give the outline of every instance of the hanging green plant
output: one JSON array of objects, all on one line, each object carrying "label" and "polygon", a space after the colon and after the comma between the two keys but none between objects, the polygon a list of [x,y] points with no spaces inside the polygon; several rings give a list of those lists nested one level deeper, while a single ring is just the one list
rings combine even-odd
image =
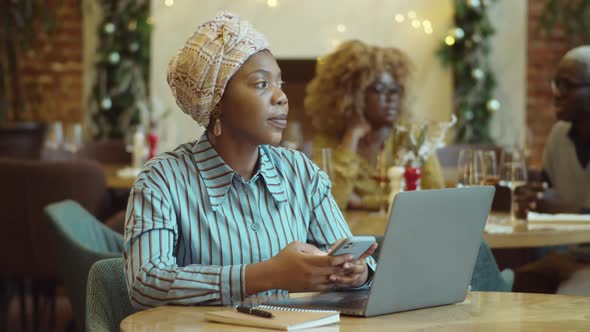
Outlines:
[{"label": "hanging green plant", "polygon": [[545,0],[545,2],[539,18],[539,24],[537,28],[537,33],[542,32],[546,33],[548,36],[552,36],[557,27],[562,27],[564,36],[569,43],[573,45],[578,44],[586,44],[590,43],[590,0]]},{"label": "hanging green plant", "polygon": [[142,120],[142,115],[147,114],[149,105],[149,92],[148,88],[150,56],[150,39],[152,28],[152,23],[150,13],[150,1],[142,0],[106,1],[101,1],[104,14],[104,19],[98,28],[99,42],[97,51],[98,59],[96,66],[96,77],[89,106],[92,117],[92,127],[95,138],[122,138],[131,128],[140,124]]},{"label": "hanging green plant", "polygon": [[496,86],[496,80],[488,58],[490,50],[490,38],[495,32],[486,12],[495,0],[454,0],[455,9],[454,24],[450,29],[438,49],[437,54],[442,64],[451,68],[454,80],[453,108],[458,120],[455,129],[455,135],[454,142],[459,143],[492,143],[489,126],[492,115],[500,109],[500,102],[495,98],[493,93]]},{"label": "hanging green plant", "polygon": [[20,0],[18,1],[0,1],[0,121],[12,121],[31,120],[26,117],[34,117],[39,110],[42,101],[40,96],[37,92],[37,80],[27,87],[23,83],[19,71],[20,65],[25,57],[33,58],[37,56],[39,52],[38,41],[43,37],[52,35],[56,29],[56,20],[58,5],[44,0]]}]

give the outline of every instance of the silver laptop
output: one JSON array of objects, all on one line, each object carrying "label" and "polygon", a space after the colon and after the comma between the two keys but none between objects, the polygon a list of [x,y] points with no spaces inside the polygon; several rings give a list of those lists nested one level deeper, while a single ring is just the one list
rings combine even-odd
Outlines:
[{"label": "silver laptop", "polygon": [[362,316],[367,317],[396,312],[462,302],[466,297],[481,242],[482,233],[487,219],[495,189],[490,186],[401,192],[395,196],[381,249],[379,261],[370,290],[334,292],[328,292],[306,297],[272,301],[264,304],[271,305],[310,309],[336,310],[345,315]]}]

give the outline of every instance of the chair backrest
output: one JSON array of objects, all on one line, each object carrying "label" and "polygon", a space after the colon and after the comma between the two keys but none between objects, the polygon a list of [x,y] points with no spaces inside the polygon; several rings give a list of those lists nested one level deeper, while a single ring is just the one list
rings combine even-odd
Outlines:
[{"label": "chair backrest", "polygon": [[0,124],[0,158],[13,158],[39,160],[41,156],[41,152],[46,127],[40,123],[27,122],[29,123]]},{"label": "chair backrest", "polygon": [[99,261],[92,266],[89,273],[87,290],[86,315],[86,330],[91,332],[96,331],[119,331],[121,321],[126,317],[138,311],[132,307],[125,280],[124,267],[124,260],[121,258],[113,258]]},{"label": "chair backrest", "polygon": [[126,150],[125,140],[112,140],[107,140],[88,142],[83,145],[77,156],[80,159],[96,160],[102,163],[119,164],[131,164],[131,153]]},{"label": "chair backrest", "polygon": [[437,157],[440,163],[442,168],[456,168],[458,164],[458,160],[460,151],[465,149],[491,150],[495,152],[496,156],[496,162],[499,163],[502,152],[502,148],[496,145],[480,144],[451,144],[436,150]]},{"label": "chair backrest", "polygon": [[[0,274],[54,280],[59,276],[57,260],[52,250],[52,246],[48,236],[49,223],[43,211],[46,204],[67,199],[75,199],[91,213],[95,215],[104,210],[108,200],[106,181],[102,168],[98,164],[88,161],[63,161],[57,162],[8,159],[0,159],[0,220],[2,227],[0,234],[0,259],[2,263]],[[20,255],[13,255],[16,251]]]},{"label": "chair backrest", "polygon": [[52,225],[50,234],[53,238],[53,242],[60,261],[60,265],[65,287],[68,292],[77,326],[80,331],[84,331],[85,321],[86,287],[89,270],[95,262],[106,258],[121,257],[123,248],[123,237],[101,223],[77,203],[69,200],[48,205],[45,209]]},{"label": "chair backrest", "polygon": [[508,292],[512,290],[514,279],[514,275],[513,271],[508,269],[500,272],[492,252],[488,245],[482,240],[473,273],[471,283],[471,290],[476,291],[491,291]]}]

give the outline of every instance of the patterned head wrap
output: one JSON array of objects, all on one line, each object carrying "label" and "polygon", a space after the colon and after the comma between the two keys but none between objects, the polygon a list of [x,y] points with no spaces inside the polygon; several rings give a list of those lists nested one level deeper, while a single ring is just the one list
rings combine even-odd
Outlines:
[{"label": "patterned head wrap", "polygon": [[220,100],[228,81],[245,61],[254,53],[269,48],[266,38],[252,27],[250,23],[242,19],[237,15],[223,11],[218,14],[213,20],[201,24],[193,34],[171,60],[168,66],[167,80],[178,105],[184,113],[189,115],[202,126],[207,127],[209,122],[211,112]]}]

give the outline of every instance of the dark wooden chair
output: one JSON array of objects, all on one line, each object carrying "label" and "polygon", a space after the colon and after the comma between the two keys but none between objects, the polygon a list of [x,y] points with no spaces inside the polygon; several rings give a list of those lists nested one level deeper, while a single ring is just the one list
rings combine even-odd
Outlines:
[{"label": "dark wooden chair", "polygon": [[0,123],[0,158],[13,158],[39,160],[41,157],[41,153],[44,140],[45,130],[45,124],[30,122],[24,122],[22,123]]},{"label": "dark wooden chair", "polygon": [[[496,158],[496,162],[499,164],[502,152],[502,148],[496,145],[476,144],[451,144],[437,150],[437,156],[441,165],[441,167],[449,169],[456,169],[458,165],[459,152],[464,149],[491,150],[495,152]],[[492,205],[492,211],[509,212],[510,210],[510,189],[496,185],[496,191]]]},{"label": "dark wooden chair", "polygon": [[[23,330],[26,330],[27,323],[24,296],[27,292],[26,285],[31,285],[30,292],[33,298],[33,330],[37,331],[40,325],[39,306],[43,300],[48,301],[51,311],[55,311],[54,300],[56,284],[62,280],[57,259],[52,249],[54,248],[48,234],[49,222],[43,211],[44,207],[53,202],[69,199],[77,200],[84,208],[97,217],[108,210],[109,202],[105,176],[99,164],[89,161],[36,161],[16,159],[0,159],[0,219],[2,230],[0,234],[0,279],[1,285],[6,290],[4,298],[0,301],[3,305],[1,309],[7,310],[5,306],[15,292],[21,294],[21,307]],[[48,325],[52,327],[55,321],[51,320]],[[5,330],[4,326],[0,326],[0,330]]]},{"label": "dark wooden chair", "polygon": [[127,152],[125,142],[124,140],[102,140],[100,141],[88,142],[83,145],[77,155],[77,159],[83,159],[94,160],[104,164],[131,164],[131,153]]},{"label": "dark wooden chair", "polygon": [[491,150],[495,151],[496,157],[496,162],[499,163],[502,152],[502,147],[496,145],[484,144],[451,144],[438,149],[437,148],[436,154],[442,168],[456,168],[458,165],[458,160],[460,151],[464,149]]}]

